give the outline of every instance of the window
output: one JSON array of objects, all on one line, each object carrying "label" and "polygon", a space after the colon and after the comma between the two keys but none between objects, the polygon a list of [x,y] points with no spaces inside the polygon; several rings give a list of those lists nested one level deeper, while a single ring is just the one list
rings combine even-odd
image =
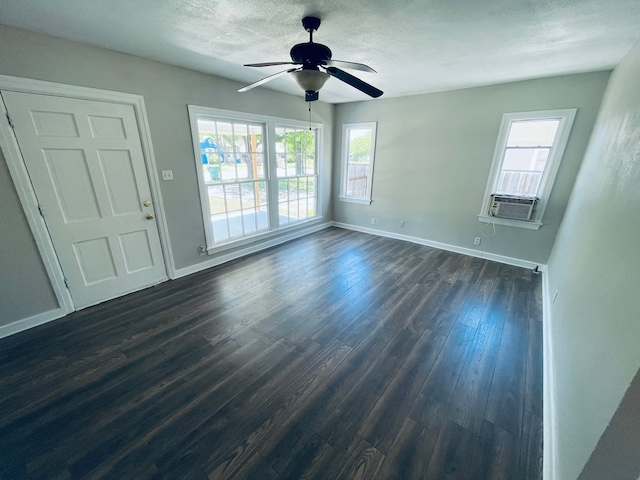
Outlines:
[{"label": "window", "polygon": [[376,122],[367,122],[369,123],[347,124],[343,125],[342,140],[342,180],[340,200],[369,205],[372,200],[372,189],[376,134]]},{"label": "window", "polygon": [[280,225],[284,225],[315,217],[317,205],[316,184],[317,180],[316,169],[317,162],[316,155],[316,132],[307,129],[278,126],[275,131],[278,186],[278,201],[279,221]]},{"label": "window", "polygon": [[489,220],[488,212],[491,194],[504,194],[539,198],[532,222],[497,218],[492,219],[497,223],[528,228],[539,228],[542,218],[564,150],[576,111],[575,109],[504,114],[500,128],[490,176],[487,186],[480,216],[481,221]]},{"label": "window", "polygon": [[189,106],[204,225],[208,249],[230,244],[246,238],[264,234],[319,217],[318,206],[318,159],[319,125],[313,125],[310,131],[308,122],[305,128],[297,122],[255,115],[242,114],[201,107]]}]

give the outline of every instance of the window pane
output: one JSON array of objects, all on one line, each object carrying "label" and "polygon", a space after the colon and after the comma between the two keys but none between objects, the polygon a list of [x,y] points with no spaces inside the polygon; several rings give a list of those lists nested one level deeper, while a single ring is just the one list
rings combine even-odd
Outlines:
[{"label": "window pane", "polygon": [[294,178],[289,180],[289,198],[290,200],[294,200],[298,198],[298,178]]},{"label": "window pane", "polygon": [[277,127],[276,132],[276,156],[278,183],[278,198],[279,220],[280,225],[286,225],[314,217],[317,211],[316,181],[315,174],[317,170],[316,159],[316,143],[317,131],[300,128]]},{"label": "window pane", "polygon": [[279,212],[281,224],[286,224],[314,217],[317,210],[316,183],[316,176],[308,176],[288,179],[279,181]]},{"label": "window pane", "polygon": [[262,125],[218,120],[198,117],[198,132],[200,144],[203,175],[207,190],[210,218],[214,238],[213,244],[252,234],[269,228],[268,216],[267,189],[265,181],[257,182],[252,180],[265,178],[263,150],[264,129]]},{"label": "window pane", "polygon": [[252,182],[248,183],[241,183],[241,196],[243,210],[250,207],[254,207],[256,203],[257,189],[257,184]]},{"label": "window pane", "polygon": [[226,203],[226,212],[238,212],[241,208],[239,193],[239,183],[228,183],[223,185]]},{"label": "window pane", "polygon": [[276,131],[277,176],[281,178],[304,175],[310,173],[315,173],[316,130],[298,129],[294,128],[278,127]]},{"label": "window pane", "polygon": [[369,195],[370,173],[370,168],[372,157],[373,147],[372,143],[373,137],[373,128],[347,128],[347,134],[348,138],[345,179],[346,183],[345,188],[345,195],[349,197],[356,197],[365,198]]},{"label": "window pane", "polygon": [[304,166],[304,174],[308,175],[312,175],[316,173],[315,170],[315,156],[316,155],[307,153],[306,156]]},{"label": "window pane", "polygon": [[209,197],[210,213],[213,215],[220,214],[226,211],[224,193],[222,185],[214,185],[212,186],[208,186],[207,189]]},{"label": "window pane", "polygon": [[[266,124],[221,119],[205,114],[198,114],[195,120],[200,151],[196,150],[196,163],[201,170],[203,183],[200,187],[204,200],[203,216],[206,222],[210,222],[206,231],[208,245],[230,241],[315,216],[317,211],[316,178],[317,167],[316,146],[318,129],[299,128],[274,125],[276,133],[273,146],[266,146]],[[270,188],[278,188],[278,203],[272,207],[279,209],[280,223],[272,227],[269,220],[272,214],[268,201]],[[268,178],[271,163],[267,154],[275,145],[276,155],[272,180]]]},{"label": "window pane", "polygon": [[501,174],[498,182],[497,193],[502,193],[516,195],[520,195],[537,196],[539,187],[550,152],[550,148],[506,148]]},{"label": "window pane", "polygon": [[256,208],[250,208],[248,209],[244,209],[242,218],[243,220],[244,233],[246,234],[255,233],[257,230],[257,225]]},{"label": "window pane", "polygon": [[533,196],[538,196],[538,189],[540,185],[541,176],[533,173],[523,172],[518,172],[506,171],[501,175],[496,193],[516,195]]},{"label": "window pane", "polygon": [[257,151],[262,151],[262,125],[249,125],[249,132],[251,135],[255,135],[256,139],[256,143],[259,147]]},{"label": "window pane", "polygon": [[306,185],[305,185],[307,197],[307,201],[306,205],[307,211],[307,217],[311,218],[316,216],[316,208],[317,203],[316,190],[316,176],[306,177]]},{"label": "window pane", "polygon": [[217,215],[213,215],[211,218],[213,228],[214,242],[219,242],[224,241],[229,239],[229,233],[226,214],[221,214]]},{"label": "window pane", "polygon": [[367,195],[368,178],[368,172],[369,168],[368,164],[353,164],[349,163],[347,171],[347,190],[346,192],[347,196],[364,197]]},{"label": "window pane", "polygon": [[541,146],[548,147],[552,146],[560,123],[560,119],[553,119],[549,120],[539,120],[517,121],[512,121],[507,142],[507,147],[536,147]]},{"label": "window pane", "polygon": [[295,176],[296,174],[296,161],[297,157],[296,154],[292,153],[287,153],[286,158],[286,176]]},{"label": "window pane", "polygon": [[513,149],[507,148],[505,152],[505,156],[502,170],[511,170],[532,171],[542,173],[544,170],[550,152],[550,148],[533,148]]},{"label": "window pane", "polygon": [[538,191],[544,171],[547,165],[547,161],[560,124],[560,119],[545,119],[541,120],[524,120],[511,122],[500,175],[496,192],[515,195],[521,195],[538,196]]}]

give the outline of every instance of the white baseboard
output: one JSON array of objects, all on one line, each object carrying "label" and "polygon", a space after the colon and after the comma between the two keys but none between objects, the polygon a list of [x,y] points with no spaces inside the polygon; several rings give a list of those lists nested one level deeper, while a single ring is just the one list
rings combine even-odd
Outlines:
[{"label": "white baseboard", "polygon": [[266,241],[236,250],[230,253],[218,256],[210,260],[187,267],[175,270],[175,279],[198,272],[236,259],[244,256],[258,252],[301,237],[333,226],[333,221],[293,231],[287,234],[270,239]]},{"label": "white baseboard", "polygon": [[557,449],[557,430],[555,401],[556,395],[555,391],[556,387],[553,356],[553,337],[551,333],[551,304],[547,273],[546,271],[542,275],[543,326],[543,447],[543,480],[555,480],[558,478],[557,473],[558,462]]},{"label": "white baseboard", "polygon": [[333,221],[333,225],[337,227],[390,238],[407,241],[444,250],[490,260],[502,263],[530,269],[534,269],[536,266],[543,272],[546,266],[529,261],[482,251],[434,241],[416,237],[363,227]]},{"label": "white baseboard", "polygon": [[68,313],[64,309],[59,308],[57,309],[48,311],[23,319],[14,322],[7,325],[0,326],[0,339],[20,332],[63,317]]}]

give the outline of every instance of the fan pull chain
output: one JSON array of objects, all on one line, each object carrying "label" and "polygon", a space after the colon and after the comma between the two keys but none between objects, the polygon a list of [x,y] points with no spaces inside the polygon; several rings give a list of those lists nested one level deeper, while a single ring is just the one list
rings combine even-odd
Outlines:
[{"label": "fan pull chain", "polygon": [[312,130],[311,123],[311,102],[308,102],[309,110],[309,128],[310,132]]}]

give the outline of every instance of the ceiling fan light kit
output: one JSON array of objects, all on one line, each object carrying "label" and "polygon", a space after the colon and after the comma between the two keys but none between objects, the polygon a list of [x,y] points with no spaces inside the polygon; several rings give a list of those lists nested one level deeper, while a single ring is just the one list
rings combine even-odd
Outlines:
[{"label": "ceiling fan light kit", "polygon": [[266,77],[258,81],[240,88],[238,92],[244,92],[270,81],[280,76],[291,73],[298,84],[305,92],[305,100],[309,102],[318,100],[319,96],[318,92],[324,85],[331,75],[374,98],[380,97],[384,93],[375,87],[342,70],[338,67],[376,73],[371,67],[360,63],[332,60],[332,52],[327,46],[313,42],[313,32],[319,28],[321,21],[316,17],[303,17],[302,22],[303,26],[310,36],[309,42],[297,44],[290,50],[291,62],[270,62],[250,64],[244,66],[257,67],[284,65],[297,65],[297,67],[288,69]]},{"label": "ceiling fan light kit", "polygon": [[306,92],[318,92],[323,86],[330,76],[328,73],[312,69],[303,69],[292,72],[292,75],[300,87]]}]

